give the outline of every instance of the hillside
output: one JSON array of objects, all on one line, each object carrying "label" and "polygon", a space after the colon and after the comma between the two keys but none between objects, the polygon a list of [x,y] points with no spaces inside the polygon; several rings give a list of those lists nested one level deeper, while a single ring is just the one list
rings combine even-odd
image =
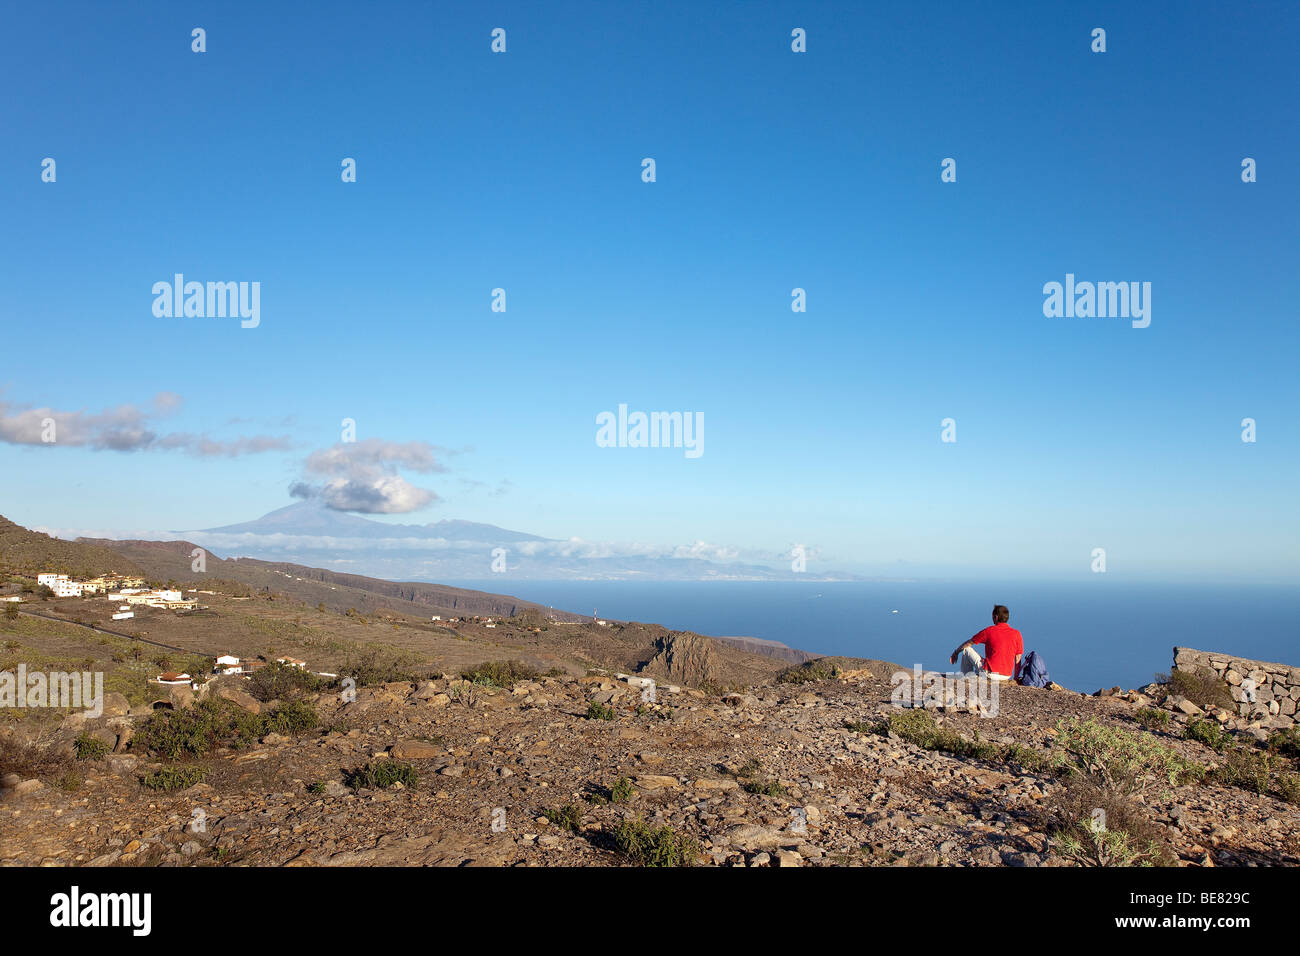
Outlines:
[{"label": "hillside", "polygon": [[[205,557],[205,571],[192,571],[192,552],[199,546],[191,542],[96,539],[80,538],[75,543],[110,551],[144,570],[150,579],[203,587],[215,581],[239,583],[254,591],[269,589],[307,603],[324,605],[337,610],[350,609],[416,614],[515,616],[527,610],[542,611],[542,606],[505,595],[419,582],[401,583],[291,564],[248,558],[224,559],[209,551]],[[557,620],[578,620],[580,616],[563,612],[551,612]]]},{"label": "hillside", "polygon": [[[620,621],[601,627],[585,617],[499,594],[432,584],[389,581],[289,564],[203,554],[203,571],[193,570],[193,542],[93,539],[60,541],[13,526],[9,538],[42,570],[50,570],[56,554],[68,567],[98,567],[101,563],[116,564],[157,583],[173,583],[200,601],[204,609],[184,614],[137,606],[131,619],[112,621],[116,606],[100,597],[65,598],[24,605],[24,615],[82,624],[106,635],[148,645],[152,657],[160,647],[178,661],[232,653],[248,657],[292,656],[308,661],[314,669],[334,671],[374,648],[401,657],[417,668],[441,668],[453,673],[501,657],[518,658],[540,669],[579,673],[592,666],[632,671],[685,682],[735,685],[772,677],[786,660],[764,645],[763,653],[686,632],[672,632],[658,625]],[[57,654],[58,644],[40,647],[42,653]]]},{"label": "hillside", "polygon": [[[105,713],[10,707],[0,712],[0,865],[609,865],[664,861],[736,866],[1130,864],[1205,866],[1300,865],[1300,733],[1291,725],[1293,668],[1179,648],[1171,684],[1090,697],[1060,688],[1001,687],[998,696],[962,702],[949,687],[931,701],[900,698],[894,662],[834,657],[787,662],[762,642],[732,637],[720,640],[645,623],[558,619],[504,596],[211,556],[206,574],[191,573],[188,542],[54,542],[74,566],[109,553],[152,576],[195,584],[204,609],[182,613],[138,606],[133,620],[112,621],[115,603],[91,597],[26,602],[0,621],[0,670],[103,672]],[[209,676],[218,652],[250,659],[301,658],[308,672],[265,670],[254,678]],[[448,604],[510,608],[494,620],[431,621],[428,609]],[[171,667],[205,678],[196,688],[162,686],[148,679]],[[45,541],[8,531],[25,554],[52,561]],[[1107,829],[1088,829],[1094,807],[1106,809]],[[199,807],[210,824],[199,834],[186,825]],[[1240,684],[1249,676],[1260,696],[1248,701]]]},{"label": "hillside", "polygon": [[[982,717],[953,706],[922,710],[895,707],[889,681],[865,668],[796,683],[763,683],[735,695],[661,687],[654,699],[613,675],[559,676],[514,675],[501,686],[441,678],[374,682],[349,699],[333,691],[309,692],[280,720],[282,705],[251,697],[238,677],[172,698],[175,706],[206,715],[242,711],[242,738],[219,741],[212,751],[172,759],[161,753],[183,711],[156,713],[111,699],[105,716],[89,720],[76,713],[39,737],[0,729],[0,761],[13,770],[0,794],[1,865],[514,866],[613,866],[644,862],[740,866],[1060,866],[1086,861],[1092,807],[1108,810],[1102,859],[1202,867],[1300,864],[1300,794],[1285,789],[1296,751],[1278,751],[1257,790],[1233,768],[1236,752],[1195,737],[1178,698],[1133,693],[1099,699],[1060,689],[1004,688],[997,715]],[[1128,739],[1139,741],[1144,763],[1172,784],[1119,773],[1106,790],[1086,768],[1132,769]],[[102,742],[102,752],[78,761],[70,755],[78,733]],[[190,825],[198,808],[206,824],[199,832]]]},{"label": "hillside", "polygon": [[118,551],[95,544],[70,542],[27,529],[0,515],[0,572],[33,576],[42,572],[57,572],[79,577],[91,577],[104,573],[139,575],[143,573],[139,567]]}]

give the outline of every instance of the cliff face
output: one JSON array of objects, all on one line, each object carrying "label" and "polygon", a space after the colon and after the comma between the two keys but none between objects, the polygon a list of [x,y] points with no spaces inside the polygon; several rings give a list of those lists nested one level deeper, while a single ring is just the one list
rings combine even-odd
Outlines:
[{"label": "cliff face", "polygon": [[716,636],[712,639],[747,653],[767,656],[793,664],[800,664],[820,656],[812,652],[797,649],[776,641],[742,636]]},{"label": "cliff face", "polygon": [[687,632],[671,632],[655,640],[656,653],[646,665],[646,670],[662,674],[673,681],[692,686],[717,680],[721,673],[721,667],[711,639]]}]

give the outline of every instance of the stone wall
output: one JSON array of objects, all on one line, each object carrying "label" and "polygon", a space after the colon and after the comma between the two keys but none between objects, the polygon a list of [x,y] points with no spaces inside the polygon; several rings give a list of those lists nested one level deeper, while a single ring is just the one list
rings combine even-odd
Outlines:
[{"label": "stone wall", "polygon": [[1228,683],[1239,714],[1243,717],[1263,718],[1272,727],[1289,727],[1300,721],[1300,667],[1241,658],[1229,654],[1174,647],[1174,666],[1176,670],[1192,671],[1208,668]]}]

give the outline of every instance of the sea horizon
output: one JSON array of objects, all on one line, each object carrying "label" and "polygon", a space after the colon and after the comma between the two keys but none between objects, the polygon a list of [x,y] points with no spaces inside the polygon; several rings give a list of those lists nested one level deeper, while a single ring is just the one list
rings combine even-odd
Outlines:
[{"label": "sea horizon", "polygon": [[906,668],[950,669],[949,655],[956,646],[989,624],[993,604],[1005,604],[1011,609],[1011,625],[1022,632],[1026,650],[1036,650],[1045,658],[1053,680],[1068,688],[1089,693],[1105,687],[1140,688],[1173,667],[1173,647],[1187,647],[1300,666],[1300,592],[1287,585],[1191,582],[956,580],[920,579],[853,582],[647,581],[477,580],[455,581],[456,586],[503,593],[561,610],[621,621],[637,621],[714,636],[742,636],[773,640],[816,655],[864,657],[890,661]]}]

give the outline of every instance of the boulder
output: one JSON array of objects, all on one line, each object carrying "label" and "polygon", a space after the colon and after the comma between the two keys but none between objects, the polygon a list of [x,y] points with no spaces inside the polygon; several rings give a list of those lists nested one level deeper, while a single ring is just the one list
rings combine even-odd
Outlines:
[{"label": "boulder", "polygon": [[166,705],[175,710],[185,709],[193,704],[195,700],[195,693],[188,685],[150,685],[153,695],[153,701],[154,709],[158,709],[159,704]]},{"label": "boulder", "polygon": [[418,684],[413,697],[420,700],[430,700],[440,695],[441,691],[435,682],[431,681],[423,681]]},{"label": "boulder", "polygon": [[398,759],[432,759],[447,756],[447,748],[424,740],[406,739],[394,743],[389,751],[391,757]]},{"label": "boulder", "polygon": [[126,716],[130,711],[130,703],[123,694],[116,692],[111,692],[104,694],[102,716],[113,718]]},{"label": "boulder", "polygon": [[656,652],[646,666],[647,671],[664,674],[672,680],[691,685],[697,685],[717,680],[721,674],[720,662],[711,639],[689,632],[672,632],[655,640]]},{"label": "boulder", "polygon": [[248,712],[254,714],[261,714],[262,704],[257,700],[242,687],[233,681],[223,680],[217,683],[210,693],[220,699],[228,701]]}]

